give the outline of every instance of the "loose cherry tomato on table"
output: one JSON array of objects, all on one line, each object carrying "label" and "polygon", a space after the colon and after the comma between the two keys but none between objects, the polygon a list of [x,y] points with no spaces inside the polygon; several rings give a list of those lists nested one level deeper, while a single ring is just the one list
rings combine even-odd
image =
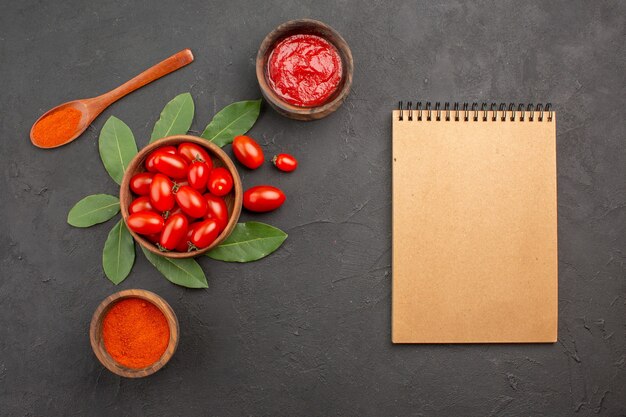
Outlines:
[{"label": "loose cherry tomato on table", "polygon": [[169,178],[162,174],[155,174],[150,187],[150,203],[156,210],[162,212],[170,210],[174,207],[175,201],[172,190],[173,184]]},{"label": "loose cherry tomato on table", "polygon": [[154,166],[158,172],[164,174],[173,179],[179,179],[186,178],[187,174],[188,164],[182,156],[173,154],[166,154],[164,153],[157,156],[154,162]]},{"label": "loose cherry tomato on table", "polygon": [[289,154],[282,153],[277,155],[273,157],[272,162],[279,170],[286,172],[291,172],[296,169],[298,164],[296,158]]},{"label": "loose cherry tomato on table", "polygon": [[243,200],[243,206],[248,210],[255,212],[268,212],[279,208],[284,202],[286,198],[283,192],[279,189],[275,187],[266,185],[259,186],[256,186],[249,189],[244,193]]},{"label": "loose cherry tomato on table", "polygon": [[207,211],[207,202],[198,191],[189,186],[183,186],[178,189],[175,195],[176,202],[185,214],[193,218],[199,218],[204,216]]},{"label": "loose cherry tomato on table", "polygon": [[217,167],[219,168],[215,168],[210,172],[207,186],[209,191],[214,195],[219,196],[223,196],[229,193],[233,186],[233,181],[232,177],[230,173],[227,169],[222,167]]},{"label": "loose cherry tomato on table", "polygon": [[178,154],[184,158],[186,162],[190,164],[195,161],[199,161],[207,163],[207,164],[211,170],[212,166],[212,162],[210,157],[207,151],[202,147],[193,143],[187,142],[182,142],[178,147]]},{"label": "loose cherry tomato on table", "polygon": [[229,218],[228,210],[225,201],[221,198],[208,193],[203,195],[203,196],[207,202],[208,207],[206,217],[208,219],[213,219],[217,221],[220,231],[224,230],[228,222]]},{"label": "loose cherry tomato on table", "polygon": [[131,202],[128,209],[130,214],[137,213],[143,211],[154,211],[154,207],[150,204],[150,198],[147,196],[143,196],[137,198]]},{"label": "loose cherry tomato on table", "polygon": [[198,191],[203,192],[206,188],[206,187],[211,169],[209,167],[205,162],[195,161],[189,167],[187,175],[187,179],[190,186]]},{"label": "loose cherry tomato on table", "polygon": [[237,160],[245,166],[251,169],[255,169],[261,166],[264,161],[264,154],[261,147],[255,140],[248,136],[241,135],[235,137],[232,144],[232,149]]},{"label": "loose cherry tomato on table", "polygon": [[182,214],[173,214],[175,215],[170,215],[164,225],[159,241],[159,245],[166,250],[174,250],[182,239],[186,238],[188,230],[188,219]]},{"label": "loose cherry tomato on table", "polygon": [[176,154],[177,150],[174,146],[164,146],[157,149],[148,155],[145,161],[145,165],[146,169],[150,172],[157,172],[155,165],[156,160],[159,155],[164,153],[171,154]]},{"label": "loose cherry tomato on table", "polygon": [[127,218],[127,224],[130,229],[137,233],[145,235],[152,235],[161,232],[164,226],[164,220],[158,213],[145,211],[132,214]]},{"label": "loose cherry tomato on table", "polygon": [[149,194],[150,187],[154,174],[149,172],[142,172],[134,175],[131,179],[129,185],[131,190],[136,194],[142,196]]},{"label": "loose cherry tomato on table", "polygon": [[219,227],[216,221],[212,219],[209,219],[195,224],[194,223],[190,238],[190,241],[196,248],[201,249],[209,246],[218,237],[219,233]]}]

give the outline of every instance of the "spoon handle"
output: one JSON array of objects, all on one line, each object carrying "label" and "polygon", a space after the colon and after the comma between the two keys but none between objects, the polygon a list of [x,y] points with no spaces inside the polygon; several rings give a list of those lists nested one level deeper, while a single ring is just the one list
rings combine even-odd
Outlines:
[{"label": "spoon handle", "polygon": [[106,93],[94,98],[94,103],[103,109],[107,107],[124,96],[149,83],[158,79],[191,63],[194,59],[193,55],[190,49],[184,49],[146,70],[130,80],[116,88]]}]

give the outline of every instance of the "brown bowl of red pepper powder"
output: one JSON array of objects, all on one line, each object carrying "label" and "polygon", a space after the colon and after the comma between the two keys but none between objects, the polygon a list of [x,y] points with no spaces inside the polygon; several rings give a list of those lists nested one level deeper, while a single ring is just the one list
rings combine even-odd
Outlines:
[{"label": "brown bowl of red pepper powder", "polygon": [[149,291],[137,289],[132,289],[115,293],[103,300],[94,313],[90,328],[90,339],[93,351],[100,362],[113,373],[127,378],[139,378],[153,374],[163,367],[173,355],[177,347],[179,336],[179,326],[177,318],[171,307],[163,298]]}]

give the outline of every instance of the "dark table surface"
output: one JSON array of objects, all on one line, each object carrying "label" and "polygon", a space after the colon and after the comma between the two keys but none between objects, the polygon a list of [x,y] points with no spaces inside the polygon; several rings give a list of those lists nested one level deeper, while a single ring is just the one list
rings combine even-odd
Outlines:
[{"label": "dark table surface", "polygon": [[[449,416],[507,416],[626,415],[626,285],[625,24],[625,1],[565,1],[393,2],[319,1],[298,5],[283,1],[244,2],[176,1],[3,1],[0,18],[0,163],[2,167],[0,315],[0,416],[203,415],[342,416],[432,415]],[[552,102],[558,112],[559,340],[556,344],[496,345],[393,346],[390,341],[390,112],[399,100]],[[85,195],[100,192],[117,194],[118,188],[104,170],[97,151],[98,132],[109,115],[117,115],[133,129],[139,145],[144,145],[164,104],[179,93],[191,91],[197,108],[192,130],[201,131],[214,113],[230,102],[260,97],[254,70],[255,53],[263,37],[279,23],[301,17],[317,18],[336,28],[350,42],[355,62],[353,91],[341,109],[322,121],[303,123],[285,119],[266,106],[250,134],[261,142],[267,155],[286,150],[298,156],[302,165],[293,175],[281,175],[268,165],[255,172],[241,170],[245,186],[269,182],[284,188],[289,200],[278,212],[242,217],[274,224],[290,234],[280,251],[254,264],[228,264],[201,258],[210,286],[208,290],[188,290],[169,283],[139,253],[132,274],[117,288],[106,279],[101,268],[101,250],[112,222],[84,230],[66,224],[68,209]],[[178,352],[166,368],[147,379],[123,380],[104,369],[91,352],[87,330],[93,310],[105,296],[125,288],[146,288],[163,296],[178,313],[182,334]],[[195,63],[136,92],[107,109],[79,140],[51,152],[33,148],[28,139],[29,126],[43,111],[63,101],[102,93],[186,46],[195,51]]]}]

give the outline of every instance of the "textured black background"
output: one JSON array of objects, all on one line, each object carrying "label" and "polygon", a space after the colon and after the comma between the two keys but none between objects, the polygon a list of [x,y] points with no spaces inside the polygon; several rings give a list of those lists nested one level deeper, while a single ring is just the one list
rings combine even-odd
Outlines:
[{"label": "textured black background", "polygon": [[[283,1],[102,1],[3,1],[0,14],[0,163],[2,167],[0,317],[0,414],[10,416],[184,415],[188,416],[293,415],[384,416],[388,415],[495,416],[626,415],[626,272],[625,46],[625,1],[560,1],[396,2],[316,1],[297,5]],[[559,260],[559,342],[545,345],[393,346],[390,341],[390,111],[401,100],[552,102],[558,111]],[[274,224],[289,233],[289,239],[276,254],[252,265],[227,264],[201,258],[210,289],[191,291],[171,285],[139,254],[131,276],[116,288],[102,275],[101,248],[113,221],[85,230],[68,227],[65,216],[72,205],[87,194],[119,191],[103,169],[97,150],[97,136],[105,120],[114,113],[128,124],[143,147],[164,104],[177,94],[190,90],[197,106],[193,129],[200,132],[215,112],[233,101],[260,97],[253,66],[257,48],[265,35],[283,21],[303,17],[319,18],[336,28],[348,41],[355,57],[354,89],[342,108],[325,120],[303,124],[283,118],[265,106],[251,134],[261,142],[268,156],[284,150],[299,156],[301,167],[293,175],[280,175],[268,165],[255,172],[241,170],[245,186],[271,182],[287,191],[288,201],[278,212],[244,217]],[[114,291],[135,287],[153,290],[170,302],[180,318],[182,337],[177,354],[165,369],[144,380],[121,379],[103,369],[92,354],[88,339],[88,323],[99,301]],[[45,151],[34,148],[27,139],[30,125],[45,110],[63,101],[100,94],[186,46],[195,51],[195,63],[134,93],[105,111],[79,140],[61,149]]]}]

